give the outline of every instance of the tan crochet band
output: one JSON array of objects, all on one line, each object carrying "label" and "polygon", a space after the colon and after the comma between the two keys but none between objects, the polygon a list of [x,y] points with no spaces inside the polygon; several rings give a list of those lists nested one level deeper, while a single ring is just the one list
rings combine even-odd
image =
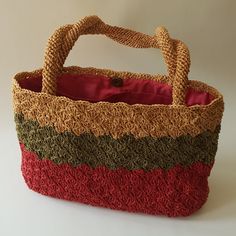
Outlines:
[{"label": "tan crochet band", "polygon": [[[195,81],[189,81],[189,87],[193,88],[200,91],[204,91],[208,92],[214,96],[214,100],[210,104],[202,106],[198,105],[189,107],[180,105],[164,105],[160,104],[146,105],[139,104],[131,105],[122,102],[114,103],[105,102],[91,103],[87,101],[74,101],[64,97],[58,97],[48,94],[34,92],[20,87],[17,81],[21,79],[38,75],[43,72],[39,70],[31,73],[26,72],[17,74],[14,79],[13,95],[14,97],[14,109],[15,113],[22,113],[26,119],[33,120],[37,120],[41,126],[49,125],[54,127],[57,132],[61,132],[70,131],[77,135],[91,131],[96,136],[109,134],[114,138],[118,138],[126,134],[132,134],[136,137],[143,137],[147,136],[158,137],[166,136],[177,137],[184,134],[188,134],[195,136],[207,130],[214,131],[216,126],[220,124],[224,107],[222,95],[215,89],[201,82]],[[70,73],[72,69],[74,73],[89,73],[109,75],[112,71],[92,68],[83,69],[78,67],[64,68],[65,73]],[[125,72],[113,72],[111,73],[118,76],[124,76]],[[145,75],[140,75],[139,78],[145,78]],[[138,74],[132,74],[137,77]],[[132,76],[131,72],[128,76]]]}]

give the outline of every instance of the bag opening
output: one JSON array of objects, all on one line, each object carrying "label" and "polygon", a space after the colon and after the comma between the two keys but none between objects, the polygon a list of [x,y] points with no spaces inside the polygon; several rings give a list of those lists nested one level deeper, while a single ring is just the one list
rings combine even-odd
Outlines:
[{"label": "bag opening", "polygon": [[[57,96],[64,96],[73,100],[81,100],[88,101],[93,103],[102,101],[114,103],[119,102],[124,102],[131,105],[136,104],[147,104],[145,105],[160,104],[168,105],[172,104],[172,87],[169,85],[158,81],[132,78],[123,79],[117,78],[111,78],[103,75],[87,74],[64,74],[57,78]],[[210,93],[202,91],[198,91],[192,88],[188,88],[186,95],[186,106],[201,105],[207,105],[215,98]],[[41,92],[42,86],[42,76],[32,77],[28,77],[20,79],[19,82],[20,87],[26,89],[36,92]]]}]

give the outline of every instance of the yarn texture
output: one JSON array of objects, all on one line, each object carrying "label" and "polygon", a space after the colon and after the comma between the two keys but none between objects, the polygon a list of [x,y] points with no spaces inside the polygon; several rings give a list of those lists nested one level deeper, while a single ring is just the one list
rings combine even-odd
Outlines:
[{"label": "yarn texture", "polygon": [[[173,217],[190,215],[202,207],[207,200],[209,191],[208,178],[214,164],[224,107],[223,96],[214,88],[200,81],[188,80],[190,61],[189,51],[186,45],[178,39],[171,39],[165,27],[158,27],[153,37],[148,35],[119,27],[106,24],[96,16],[89,16],[76,23],[60,27],[50,38],[46,49],[43,68],[30,72],[23,72],[16,74],[13,80],[13,106],[16,129],[22,155],[21,171],[25,181],[30,189],[45,195],[71,201],[119,210]],[[77,66],[67,67],[62,66],[79,36],[88,34],[102,34],[121,44],[136,48],[160,48],[167,66],[168,75],[152,75],[93,68],[82,68]],[[89,88],[80,90],[86,98],[90,98],[95,90],[104,97],[105,101],[100,101],[98,95],[93,102],[81,98],[77,88],[84,80]],[[137,96],[139,103],[130,104],[122,101],[129,95]],[[109,103],[112,91],[120,91],[115,100]],[[64,93],[59,93],[66,84],[66,78],[72,83]],[[141,100],[144,95],[154,99]],[[147,86],[139,91],[137,85]],[[111,85],[106,81],[112,81]],[[111,90],[109,86],[115,86]],[[102,87],[106,83],[106,88]]]},{"label": "yarn texture", "polygon": [[131,171],[121,168],[114,170],[110,170],[105,167],[92,168],[84,164],[74,168],[67,164],[58,165],[48,160],[40,160],[35,153],[30,152],[21,145],[23,157],[22,162],[22,169],[23,175],[28,186],[33,190],[42,194],[72,201],[76,201],[95,206],[107,207],[113,209],[144,213],[158,215],[166,215],[171,217],[180,216],[187,216],[200,209],[207,199],[209,190],[207,180],[212,166],[200,163],[196,163],[186,168],[178,165],[167,171],[158,168],[148,172],[141,170],[135,170]]},{"label": "yarn texture", "polygon": [[183,135],[176,138],[166,137],[157,138],[145,137],[137,139],[132,135],[126,135],[117,140],[108,135],[96,137],[91,133],[85,133],[77,136],[69,132],[58,134],[52,127],[48,126],[41,127],[36,121],[25,121],[22,115],[15,115],[15,121],[19,140],[27,147],[27,149],[36,153],[40,159],[48,159],[58,164],[67,163],[73,166],[77,166],[83,164],[87,164],[92,167],[105,166],[110,169],[125,168],[129,170],[138,169],[150,170],[156,168],[168,169],[178,164],[183,166],[187,166],[199,161],[205,164],[213,164],[215,155],[217,149],[218,135],[220,129],[218,126],[214,132],[206,131],[195,137],[188,135]]}]

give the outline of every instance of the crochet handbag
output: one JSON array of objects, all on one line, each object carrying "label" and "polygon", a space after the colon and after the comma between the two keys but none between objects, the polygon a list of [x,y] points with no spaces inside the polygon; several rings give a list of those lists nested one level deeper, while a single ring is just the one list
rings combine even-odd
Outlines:
[{"label": "crochet handbag", "polygon": [[[209,193],[208,178],[214,162],[224,105],[222,95],[214,88],[202,82],[188,80],[190,61],[189,52],[185,44],[178,40],[170,38],[166,29],[162,27],[157,28],[156,34],[152,36],[119,27],[107,25],[96,16],[88,16],[78,23],[64,26],[56,30],[49,40],[45,55],[44,68],[31,72],[18,73],[14,78],[13,92],[14,113],[17,133],[22,153],[22,174],[29,188],[44,195],[114,209],[170,216],[187,216],[199,209],[206,201]],[[168,76],[120,72],[104,69],[73,67],[63,67],[64,62],[77,39],[82,35],[102,34],[124,45],[137,48],[160,48],[168,69]]]}]

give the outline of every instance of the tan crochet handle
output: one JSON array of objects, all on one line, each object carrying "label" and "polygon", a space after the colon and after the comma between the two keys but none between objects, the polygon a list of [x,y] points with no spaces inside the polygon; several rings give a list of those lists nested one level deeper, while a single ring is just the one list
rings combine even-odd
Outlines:
[{"label": "tan crochet handle", "polygon": [[45,59],[43,69],[43,73],[42,92],[54,95],[56,94],[56,79],[62,72],[64,63],[70,51],[79,37],[80,35],[91,34],[103,34],[112,39],[120,43],[131,47],[140,48],[148,48],[152,47],[156,48],[160,48],[163,54],[165,62],[168,68],[168,77],[172,86],[173,105],[185,105],[185,95],[188,82],[188,75],[190,63],[190,60],[188,48],[180,41],[171,39],[167,31],[164,27],[158,27],[155,36],[151,36],[141,33],[119,27],[107,25],[97,16],[87,16],[78,23],[61,27],[50,37],[45,54]]}]

